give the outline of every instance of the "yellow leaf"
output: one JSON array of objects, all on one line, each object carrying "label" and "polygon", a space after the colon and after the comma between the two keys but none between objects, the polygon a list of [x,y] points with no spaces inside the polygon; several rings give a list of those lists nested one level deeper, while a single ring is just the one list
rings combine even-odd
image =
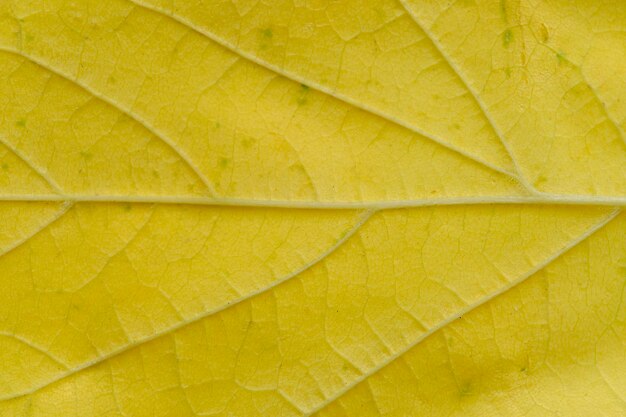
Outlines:
[{"label": "yellow leaf", "polygon": [[248,0],[0,0],[0,417],[375,416],[626,416],[626,229],[626,71],[626,3],[599,0],[426,2],[415,0],[329,0],[260,2]]}]

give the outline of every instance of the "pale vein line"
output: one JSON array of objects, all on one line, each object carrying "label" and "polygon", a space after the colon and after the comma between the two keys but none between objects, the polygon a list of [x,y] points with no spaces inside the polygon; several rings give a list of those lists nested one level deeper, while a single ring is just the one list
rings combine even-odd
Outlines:
[{"label": "pale vein line", "polygon": [[614,384],[610,382],[601,368],[600,369],[596,363],[596,369],[604,383],[608,388],[610,392],[614,395],[614,397],[621,401],[621,402],[626,404],[626,397],[625,395],[620,388],[612,386]]},{"label": "pale vein line", "polygon": [[586,78],[584,74],[582,64],[578,65],[569,59],[563,54],[546,44],[540,44],[550,50],[573,67],[578,70],[582,81],[589,89],[602,108],[605,114],[608,121],[613,124],[622,140],[626,145],[626,134],[621,127],[609,112],[606,103],[600,98],[600,94],[596,90]]},{"label": "pale vein line", "polygon": [[[23,245],[40,233],[45,230],[63,217],[70,209],[75,204],[72,202],[66,202],[59,211],[58,211],[47,221],[43,223],[40,227],[29,234],[24,236],[22,239],[18,240],[0,252],[0,258]],[[66,364],[43,349],[37,346],[32,342],[18,335],[6,333],[7,332],[0,332],[0,336],[11,337],[27,345],[41,353],[42,353],[66,369],[69,367]]]},{"label": "pale vein line", "polygon": [[524,282],[533,275],[546,267],[560,257],[598,231],[616,217],[622,211],[619,209],[615,209],[611,213],[575,239],[571,241],[563,248],[521,276],[494,292],[485,296],[473,303],[451,315],[419,337],[415,341],[388,358],[374,368],[367,372],[350,384],[346,386],[315,408],[309,411],[310,412],[302,417],[309,417],[323,409],[332,403],[362,382],[378,372],[415,347],[431,335],[445,327],[454,321],[459,317],[467,314]]},{"label": "pale vein line", "polygon": [[611,123],[613,124],[625,145],[626,145],[626,134],[618,123],[612,116],[608,109],[608,107],[604,101],[600,98],[600,94],[596,90],[586,78],[583,72],[582,67],[578,67],[583,81],[588,87],[592,93],[596,98],[600,104],[606,115],[607,119]]},{"label": "pale vein line", "polygon": [[120,246],[114,253],[110,254],[102,266],[86,280],[75,287],[65,290],[65,292],[78,292],[89,285],[101,276],[104,271],[110,264],[114,258],[127,249],[138,238],[142,231],[146,229],[154,216],[154,208],[152,208],[151,212],[137,229],[132,234],[129,239]]},{"label": "pale vein line", "polygon": [[60,219],[67,213],[74,204],[74,202],[66,201],[60,210],[46,222],[41,225],[40,227],[29,234],[24,236],[23,238],[14,242],[9,246],[5,248],[0,253],[0,257],[1,257],[14,250],[26,243],[35,236],[40,233]]},{"label": "pale vein line", "polygon": [[0,337],[4,337],[15,340],[45,356],[57,364],[61,366],[66,369],[68,368],[67,364],[66,364],[61,360],[48,352],[44,349],[36,345],[32,342],[18,335],[9,333],[4,331],[0,331]]},{"label": "pale vein line", "polygon": [[34,387],[28,390],[1,397],[0,401],[5,401],[32,394],[52,384],[68,377],[85,369],[90,368],[111,358],[122,354],[127,351],[156,339],[172,333],[182,328],[190,325],[210,316],[232,307],[249,299],[264,293],[286,282],[304,272],[325,259],[338,249],[356,233],[373,215],[377,211],[373,210],[367,210],[360,217],[353,227],[346,233],[332,246],[316,258],[268,286],[257,290],[209,311],[204,312],[197,316],[185,321],[179,323],[153,335],[139,340],[79,366],[71,370]]},{"label": "pale vein line", "polygon": [[87,85],[52,67],[51,65],[36,57],[27,55],[24,51],[19,51],[0,45],[0,51],[16,55],[21,57],[62,78],[70,82],[79,87],[94,97],[106,103],[131,119],[140,125],[150,133],[167,145],[174,153],[178,155],[197,176],[205,186],[208,192],[212,196],[217,196],[214,186],[192,161],[190,157],[171,140],[165,136],[161,134],[146,121],[142,118],[133,114],[130,109],[126,109],[120,104],[99,93]]},{"label": "pale vein line", "polygon": [[237,207],[310,209],[367,209],[376,210],[400,208],[463,205],[514,204],[584,205],[591,206],[626,206],[626,196],[612,197],[605,196],[565,195],[559,195],[545,194],[533,196],[498,196],[458,197],[423,199],[392,200],[356,201],[308,201],[266,200],[227,198],[218,198],[183,196],[93,195],[69,194],[65,195],[47,194],[20,194],[18,195],[0,195],[0,201],[69,202],[158,204],[178,204]]},{"label": "pale vein line", "polygon": [[[67,213],[74,203],[70,202],[66,202],[59,211],[58,211],[46,222],[37,229],[22,238],[0,252],[0,257],[5,255],[16,249],[26,243],[60,219]],[[68,368],[67,364],[35,344],[19,335],[7,333],[8,332],[0,331],[0,336],[12,338],[28,346],[52,360],[66,369]]]},{"label": "pale vein line", "polygon": [[524,187],[532,194],[540,194],[540,192],[529,183],[527,182],[511,149],[508,143],[504,138],[504,136],[492,119],[490,112],[487,110],[484,104],[479,98],[477,93],[468,81],[461,70],[445,51],[439,41],[422,25],[410,6],[407,5],[407,0],[398,0],[409,16],[421,30],[430,41],[452,70],[470,93],[482,112],[489,124],[508,154],[515,168],[519,180]]},{"label": "pale vein line", "polygon": [[158,13],[171,19],[216,43],[247,60],[253,63],[271,71],[285,78],[308,86],[326,94],[334,98],[413,132],[469,159],[485,167],[498,172],[512,178],[516,181],[520,182],[520,178],[515,174],[482,159],[469,153],[464,150],[446,142],[410,124],[374,108],[358,102],[350,97],[311,80],[308,80],[296,74],[272,64],[261,60],[252,54],[240,50],[234,45],[211,32],[195,25],[189,20],[174,14],[166,9],[147,4],[140,0],[126,0],[129,2],[145,9]]},{"label": "pale vein line", "polygon": [[41,178],[56,192],[61,196],[64,192],[54,179],[47,175],[43,170],[33,163],[23,153],[6,141],[2,135],[0,135],[0,143],[6,147],[10,151],[18,158],[21,160],[32,170]]}]

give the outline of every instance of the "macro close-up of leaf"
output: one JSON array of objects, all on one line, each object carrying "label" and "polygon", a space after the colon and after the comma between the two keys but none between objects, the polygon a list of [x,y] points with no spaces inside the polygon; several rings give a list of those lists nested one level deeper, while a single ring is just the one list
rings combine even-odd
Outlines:
[{"label": "macro close-up of leaf", "polygon": [[0,0],[0,417],[301,417],[626,416],[626,182],[626,1],[607,0]]}]

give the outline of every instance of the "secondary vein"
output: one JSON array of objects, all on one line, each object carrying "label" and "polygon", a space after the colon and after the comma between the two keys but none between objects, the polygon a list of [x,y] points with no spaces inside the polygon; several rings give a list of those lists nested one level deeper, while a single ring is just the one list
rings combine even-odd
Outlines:
[{"label": "secondary vein", "polygon": [[175,153],[179,156],[196,175],[204,185],[210,195],[215,197],[217,194],[212,183],[199,169],[192,161],[190,157],[171,140],[167,137],[161,134],[146,121],[132,114],[130,110],[124,108],[118,103],[97,92],[90,87],[54,68],[40,59],[29,55],[24,52],[11,49],[0,45],[0,51],[13,54],[21,57],[53,74],[66,80],[79,87],[94,97],[108,104],[137,123],[169,147]]},{"label": "secondary vein", "polygon": [[478,300],[472,304],[456,312],[423,334],[412,343],[388,358],[377,366],[364,374],[318,406],[307,413],[302,417],[310,417],[322,410],[357,386],[362,382],[380,371],[400,357],[421,343],[436,332],[442,329],[454,321],[459,317],[467,314],[497,297],[502,295],[524,282],[533,275],[542,270],[569,251],[601,229],[617,216],[622,210],[616,209],[575,239],[571,241],[563,248],[544,261],[513,281],[494,292]]},{"label": "secondary vein", "polygon": [[181,322],[149,337],[138,340],[135,342],[97,358],[36,386],[32,389],[0,398],[0,401],[6,401],[32,394],[52,384],[69,377],[85,369],[93,367],[111,358],[122,354],[127,351],[156,339],[172,333],[182,328],[190,325],[210,316],[230,308],[253,297],[260,295],[282,284],[299,275],[325,259],[334,252],[346,242],[373,216],[376,211],[372,210],[368,210],[363,212],[360,218],[350,230],[346,233],[332,246],[318,257],[289,274],[276,281],[269,286],[248,294],[219,307],[203,313],[186,321]]},{"label": "secondary vein", "polygon": [[477,156],[471,154],[462,149],[447,143],[439,138],[420,129],[390,115],[359,102],[347,96],[316,82],[297,75],[291,72],[277,66],[264,61],[253,55],[240,50],[234,45],[223,39],[211,32],[197,26],[188,20],[184,18],[169,12],[165,9],[147,4],[141,0],[126,0],[129,2],[144,9],[163,15],[216,43],[239,56],[255,64],[273,72],[287,79],[309,86],[309,87],[333,97],[351,106],[381,118],[393,124],[398,125],[461,155],[466,158],[478,163],[492,170],[508,176],[516,181],[520,181],[520,178],[514,173],[488,162]]},{"label": "secondary vein", "polygon": [[484,103],[480,100],[478,95],[454,61],[450,57],[444,50],[443,46],[440,43],[426,28],[419,20],[411,8],[407,4],[407,0],[398,0],[407,13],[432,44],[439,53],[443,59],[457,76],[466,89],[467,89],[482,112],[491,128],[505,149],[514,166],[520,182],[531,194],[539,194],[539,192],[527,181],[523,175],[515,157],[506,140],[493,120]]}]

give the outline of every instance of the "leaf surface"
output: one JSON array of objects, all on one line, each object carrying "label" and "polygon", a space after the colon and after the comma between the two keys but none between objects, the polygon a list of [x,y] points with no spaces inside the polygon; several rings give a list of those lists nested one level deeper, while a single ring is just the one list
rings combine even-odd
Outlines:
[{"label": "leaf surface", "polygon": [[626,312],[622,303],[626,281],[626,146],[626,36],[626,8],[618,2],[584,1],[421,2],[412,0],[312,1],[51,0],[47,2],[0,0],[0,335],[0,416],[344,416],[622,415],[626,414]]}]

